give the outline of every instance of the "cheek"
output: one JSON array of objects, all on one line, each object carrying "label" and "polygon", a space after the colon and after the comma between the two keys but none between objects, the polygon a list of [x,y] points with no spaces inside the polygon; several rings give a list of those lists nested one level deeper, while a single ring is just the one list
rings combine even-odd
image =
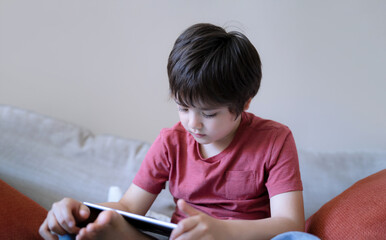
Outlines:
[{"label": "cheek", "polygon": [[187,119],[186,114],[180,113],[179,114],[179,118],[181,123],[184,127],[185,129],[187,126]]},{"label": "cheek", "polygon": [[222,119],[222,121],[219,121],[212,125],[212,129],[219,135],[227,134],[228,132],[232,130],[234,126],[233,122],[229,121],[227,120],[229,119]]},{"label": "cheek", "polygon": [[212,133],[213,134],[218,135],[216,134],[221,134],[223,126],[221,122],[217,121],[207,121],[205,124],[205,126],[206,130]]}]

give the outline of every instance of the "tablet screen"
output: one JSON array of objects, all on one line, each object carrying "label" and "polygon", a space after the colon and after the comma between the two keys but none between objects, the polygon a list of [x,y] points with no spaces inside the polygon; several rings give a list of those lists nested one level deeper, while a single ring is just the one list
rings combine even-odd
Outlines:
[{"label": "tablet screen", "polygon": [[93,222],[101,211],[110,210],[115,211],[122,215],[132,226],[144,232],[149,232],[169,237],[174,228],[176,228],[177,224],[162,221],[152,218],[123,211],[114,209],[96,204],[91,203],[87,202],[82,202],[91,209],[91,213],[88,222]]}]

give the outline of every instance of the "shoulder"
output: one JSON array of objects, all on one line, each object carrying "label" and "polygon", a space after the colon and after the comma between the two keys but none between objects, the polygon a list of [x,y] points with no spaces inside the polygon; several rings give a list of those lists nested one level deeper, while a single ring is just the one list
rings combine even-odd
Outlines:
[{"label": "shoulder", "polygon": [[279,149],[289,141],[294,142],[291,130],[285,125],[275,121],[258,117],[251,113],[245,112],[242,117],[242,123],[240,126],[240,130],[238,134],[237,141],[240,144],[244,146],[253,146],[253,148],[263,152],[271,152]]},{"label": "shoulder", "polygon": [[264,119],[253,114],[254,113],[244,112],[242,116],[243,126],[243,128],[247,129],[248,131],[257,132],[269,132],[273,134],[277,134],[280,133],[284,134],[288,134],[291,132],[287,125],[268,119]]},{"label": "shoulder", "polygon": [[161,129],[160,134],[160,136],[165,137],[171,137],[183,135],[186,135],[187,132],[186,131],[180,122],[178,122],[173,126],[169,128],[165,128]]},{"label": "shoulder", "polygon": [[180,142],[186,142],[191,141],[192,137],[191,136],[184,128],[180,122],[178,122],[173,126],[169,128],[163,128],[160,132],[158,139],[164,143],[165,144],[171,144],[178,145],[182,143]]}]

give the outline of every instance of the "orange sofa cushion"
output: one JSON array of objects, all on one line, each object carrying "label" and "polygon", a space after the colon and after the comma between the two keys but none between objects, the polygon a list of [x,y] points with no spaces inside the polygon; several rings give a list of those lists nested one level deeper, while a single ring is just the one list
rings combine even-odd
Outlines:
[{"label": "orange sofa cushion", "polygon": [[334,239],[386,239],[386,169],[367,177],[359,181],[342,193],[324,205],[313,215],[306,221],[306,231],[317,236],[323,240]]},{"label": "orange sofa cushion", "polygon": [[47,215],[47,210],[46,210],[38,204],[9,185],[0,179],[0,239],[19,240],[42,239],[37,231]]}]

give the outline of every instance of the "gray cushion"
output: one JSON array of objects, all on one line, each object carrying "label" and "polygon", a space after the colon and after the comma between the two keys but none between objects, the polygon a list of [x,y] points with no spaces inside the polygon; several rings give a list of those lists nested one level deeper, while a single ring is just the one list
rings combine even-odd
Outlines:
[{"label": "gray cushion", "polygon": [[346,189],[359,180],[379,171],[386,168],[386,152],[333,152],[323,152],[299,151],[299,159],[300,167],[304,190],[303,192],[306,218],[310,216],[320,208],[324,204],[341,193]]},{"label": "gray cushion", "polygon": [[[47,209],[51,208],[52,203],[66,197],[71,197],[81,201],[96,202],[106,202],[110,186],[118,186],[124,191],[128,188],[144,157],[150,146],[148,143],[136,140],[124,139],[116,136],[104,135],[95,135],[90,131],[81,127],[31,112],[0,104],[0,178],[40,204]],[[170,215],[170,211],[173,207],[173,203],[167,191],[163,191],[152,210]]]}]

